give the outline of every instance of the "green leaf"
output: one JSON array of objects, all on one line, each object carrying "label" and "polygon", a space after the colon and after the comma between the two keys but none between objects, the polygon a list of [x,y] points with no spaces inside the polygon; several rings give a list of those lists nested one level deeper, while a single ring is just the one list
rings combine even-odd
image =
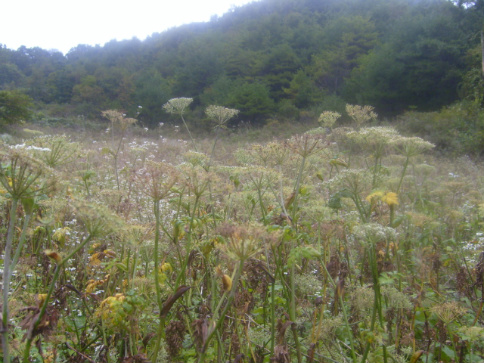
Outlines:
[{"label": "green leaf", "polygon": [[305,258],[309,260],[318,258],[321,256],[320,252],[315,249],[314,247],[310,246],[296,246],[298,247],[292,249],[289,254],[287,265],[290,267],[294,266],[295,264],[303,258]]}]

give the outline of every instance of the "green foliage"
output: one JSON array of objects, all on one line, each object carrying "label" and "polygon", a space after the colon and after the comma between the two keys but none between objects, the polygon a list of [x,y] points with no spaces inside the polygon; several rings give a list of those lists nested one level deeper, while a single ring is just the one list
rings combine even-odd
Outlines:
[{"label": "green foliage", "polygon": [[[455,101],[459,96],[467,98],[475,94],[477,80],[474,73],[467,73],[470,68],[477,68],[478,34],[482,27],[482,3],[440,0],[349,0],[333,1],[261,0],[233,10],[221,17],[214,17],[211,22],[186,25],[153,35],[145,40],[110,41],[104,47],[81,45],[74,47],[64,58],[60,53],[34,48],[21,47],[15,51],[0,47],[0,89],[23,88],[35,101],[47,104],[69,104],[71,114],[93,116],[101,110],[111,108],[122,109],[139,118],[145,125],[154,126],[158,125],[160,106],[170,99],[181,95],[194,98],[193,110],[200,115],[209,104],[217,104],[242,110],[240,120],[259,123],[273,115],[280,118],[297,118],[316,108],[315,116],[326,110],[342,112],[342,108],[323,108],[325,94],[338,97],[345,103],[372,104],[382,116],[396,115],[414,106],[423,111],[434,111]],[[246,93],[253,91],[262,99],[258,102]]]},{"label": "green foliage", "polygon": [[21,87],[22,82],[25,78],[24,74],[20,71],[16,64],[12,63],[0,63],[0,84],[4,88],[8,87],[10,88]]},{"label": "green foliage", "polygon": [[99,86],[97,78],[93,75],[89,75],[82,78],[80,83],[73,87],[73,101],[77,103],[86,103],[96,105],[102,103],[105,97],[103,89]]},{"label": "green foliage", "polygon": [[235,108],[241,111],[241,116],[249,118],[249,120],[253,120],[257,121],[269,115],[274,110],[274,103],[270,96],[270,92],[267,86],[259,83],[243,83],[236,89],[235,89],[231,95],[229,104]]},{"label": "green foliage", "polygon": [[311,65],[313,77],[321,87],[333,93],[340,91],[351,71],[359,64],[361,57],[368,53],[375,45],[377,41],[377,33],[373,22],[360,16],[348,17],[343,16],[336,19],[324,28],[327,39],[327,47],[319,54],[313,56]]},{"label": "green foliage", "polygon": [[299,109],[306,109],[321,101],[322,100],[322,96],[317,87],[314,81],[303,71],[299,70],[294,76],[291,81],[288,88],[284,88],[284,92],[291,100],[295,106]]},{"label": "green foliage", "polygon": [[[417,137],[402,136],[395,128],[365,125],[372,112],[370,107],[348,106],[348,113],[358,127],[340,127],[333,123],[340,116],[334,112],[322,113],[320,128],[282,138],[273,127],[267,141],[256,145],[217,132],[213,139],[190,144],[180,139],[132,135],[134,119],[126,118],[122,111],[104,111],[111,129],[73,144],[67,136],[52,135],[28,140],[17,145],[0,145],[0,228],[6,237],[2,281],[8,288],[3,290],[2,320],[11,322],[1,331],[3,360],[34,361],[191,361],[200,363],[238,360],[243,356],[256,361],[313,361],[357,362],[477,361],[484,353],[481,281],[484,275],[484,235],[483,166],[467,158],[452,160],[431,155],[432,144]],[[238,111],[220,106],[209,106],[205,117],[214,121],[220,130]],[[196,100],[182,96],[165,102],[165,110],[182,117]],[[472,120],[479,110],[463,106],[439,112],[447,117]],[[413,112],[410,116],[439,120],[439,116]]]},{"label": "green foliage", "polygon": [[399,117],[399,128],[403,131],[421,135],[436,145],[437,149],[443,152],[454,154],[484,155],[484,112],[474,100],[472,101],[464,101],[434,112],[407,112]]},{"label": "green foliage", "polygon": [[32,99],[28,96],[18,91],[0,91],[0,124],[12,124],[16,123],[20,121],[29,119],[31,115],[30,107],[32,107]]},{"label": "green foliage", "polygon": [[321,255],[314,247],[301,245],[294,248],[290,251],[287,261],[288,266],[291,267],[295,266],[296,264],[301,262],[302,258],[303,259],[311,260],[319,258]]},{"label": "green foliage", "polygon": [[[143,71],[136,75],[135,82],[135,90],[132,97],[134,100],[134,105],[139,113],[138,118],[145,124],[151,126],[156,126],[161,121],[160,116],[161,106],[167,102],[171,97],[172,92],[170,83],[155,69],[149,69]],[[137,107],[141,105],[141,109]]]},{"label": "green foliage", "polygon": [[398,113],[408,106],[415,106],[422,110],[437,109],[457,99],[457,89],[463,73],[467,34],[458,26],[459,12],[449,2],[436,2],[433,8],[422,4],[398,20],[383,39],[383,43],[372,50],[353,71],[351,79],[345,86],[345,94],[359,103],[371,104],[387,114]]}]

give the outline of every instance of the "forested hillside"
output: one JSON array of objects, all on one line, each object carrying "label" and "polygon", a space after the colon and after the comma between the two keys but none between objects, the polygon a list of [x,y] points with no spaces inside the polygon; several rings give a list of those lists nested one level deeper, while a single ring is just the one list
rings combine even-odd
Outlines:
[{"label": "forested hillside", "polygon": [[102,46],[78,45],[66,54],[37,48],[22,47],[16,50],[0,47],[0,90],[20,89],[34,99],[39,106],[53,113],[98,117],[103,109],[121,109],[136,117],[146,126],[152,126],[160,122],[161,106],[172,97],[193,97],[195,111],[212,103],[240,109],[239,120],[262,124],[269,116],[298,119],[302,111],[330,109],[343,112],[345,103],[372,104],[382,116],[393,116],[406,110],[433,111],[465,97],[482,102],[480,74],[480,34],[484,10],[484,1],[410,0],[262,0],[238,8],[207,23],[196,23],[171,29],[143,40],[112,41]]}]

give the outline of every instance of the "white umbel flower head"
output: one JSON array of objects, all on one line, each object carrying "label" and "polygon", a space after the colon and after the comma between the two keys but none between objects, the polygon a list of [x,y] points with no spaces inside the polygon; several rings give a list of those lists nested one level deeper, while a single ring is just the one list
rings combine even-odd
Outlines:
[{"label": "white umbel flower head", "polygon": [[171,114],[183,114],[183,113],[188,106],[193,102],[193,98],[182,97],[180,98],[176,98],[170,99],[167,103],[163,105],[163,109],[167,112]]},{"label": "white umbel flower head", "polygon": [[236,116],[239,112],[239,110],[227,108],[222,106],[211,105],[206,108],[205,112],[208,118],[213,119],[216,123],[216,127],[222,127],[227,121]]}]

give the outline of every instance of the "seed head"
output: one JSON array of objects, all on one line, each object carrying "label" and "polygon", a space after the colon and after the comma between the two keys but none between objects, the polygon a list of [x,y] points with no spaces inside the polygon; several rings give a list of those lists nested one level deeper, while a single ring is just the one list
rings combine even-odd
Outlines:
[{"label": "seed head", "polygon": [[170,99],[167,103],[163,105],[163,109],[167,112],[171,114],[183,114],[186,108],[193,102],[193,98],[190,98],[182,97],[180,98],[176,98]]},{"label": "seed head", "polygon": [[354,120],[358,127],[359,127],[364,123],[377,118],[377,114],[373,111],[374,107],[366,105],[367,106],[363,106],[347,104],[346,109],[347,114]]},{"label": "seed head", "polygon": [[218,127],[222,127],[227,121],[236,116],[239,112],[239,110],[227,108],[222,106],[211,105],[206,108],[205,112],[207,116],[208,117],[216,122],[216,128]]},{"label": "seed head", "polygon": [[121,112],[117,110],[107,110],[102,112],[103,117],[104,117],[110,120],[113,128],[116,126],[120,128],[122,130],[120,131],[124,131],[131,125],[132,125],[137,122],[137,120],[133,118],[128,118],[124,117],[127,116]]},{"label": "seed head", "polygon": [[334,124],[341,116],[342,115],[337,112],[331,111],[324,111],[324,112],[320,114],[318,121],[322,126],[328,128],[332,128]]}]

